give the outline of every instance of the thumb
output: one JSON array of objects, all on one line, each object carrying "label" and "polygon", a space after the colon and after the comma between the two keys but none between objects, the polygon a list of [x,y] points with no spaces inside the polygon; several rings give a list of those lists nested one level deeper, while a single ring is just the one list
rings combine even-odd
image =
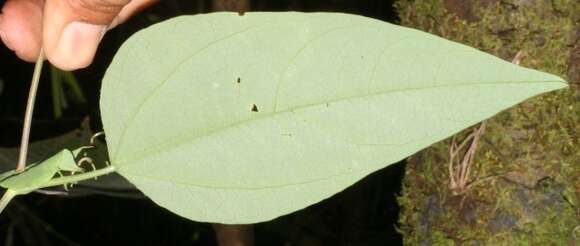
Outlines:
[{"label": "thumb", "polygon": [[[153,0],[70,0],[64,1],[60,0],[58,1],[45,1],[43,24],[43,45],[47,59],[54,65],[62,69],[71,70],[82,68],[88,66],[92,61],[98,46],[104,34],[112,22],[116,23],[127,18],[135,12],[156,1]],[[119,16],[120,12],[125,16]]]}]

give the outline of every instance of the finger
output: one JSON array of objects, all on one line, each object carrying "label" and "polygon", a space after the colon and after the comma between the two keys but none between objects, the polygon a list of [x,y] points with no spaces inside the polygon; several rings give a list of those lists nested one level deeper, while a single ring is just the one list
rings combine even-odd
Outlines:
[{"label": "finger", "polygon": [[48,1],[45,3],[43,27],[43,43],[47,59],[54,65],[65,70],[72,70],[88,66],[92,61],[97,48],[106,30],[106,27],[128,2],[127,0],[112,1],[86,0],[71,0],[67,1]]},{"label": "finger", "polygon": [[72,70],[88,66],[92,61],[98,46],[105,32],[113,21],[119,14],[123,14],[123,18],[119,17],[116,22],[123,21],[135,12],[155,2],[151,0],[70,0],[66,1],[46,1],[44,13],[45,13],[43,25],[44,29],[43,36],[43,42],[47,57],[53,65],[66,70]]},{"label": "finger", "polygon": [[8,0],[2,8],[2,14],[0,14],[0,37],[2,41],[7,47],[15,52],[18,57],[26,61],[32,62],[37,59],[41,45],[42,27],[43,0]]},{"label": "finger", "polygon": [[111,29],[124,22],[137,13],[142,11],[144,9],[158,2],[160,0],[132,0],[130,3],[123,8],[109,26],[108,29]]}]

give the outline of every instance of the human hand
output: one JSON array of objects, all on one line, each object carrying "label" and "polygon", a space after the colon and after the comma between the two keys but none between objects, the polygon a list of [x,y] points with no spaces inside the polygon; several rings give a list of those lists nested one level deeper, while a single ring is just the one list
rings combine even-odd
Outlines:
[{"label": "human hand", "polygon": [[125,21],[132,15],[157,1],[158,0],[9,0],[4,4],[0,18],[0,36],[3,43],[9,48],[14,51],[19,58],[31,62],[36,60],[42,47],[46,57],[53,65],[65,70],[73,70],[86,67],[92,63],[97,48],[106,31]]}]

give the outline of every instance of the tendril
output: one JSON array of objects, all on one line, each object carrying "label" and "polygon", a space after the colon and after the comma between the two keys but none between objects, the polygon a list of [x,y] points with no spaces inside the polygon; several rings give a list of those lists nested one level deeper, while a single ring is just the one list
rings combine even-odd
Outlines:
[{"label": "tendril", "polygon": [[90,144],[91,146],[95,146],[96,148],[95,142],[98,137],[104,136],[105,132],[103,131],[102,131],[95,133],[90,139]]}]

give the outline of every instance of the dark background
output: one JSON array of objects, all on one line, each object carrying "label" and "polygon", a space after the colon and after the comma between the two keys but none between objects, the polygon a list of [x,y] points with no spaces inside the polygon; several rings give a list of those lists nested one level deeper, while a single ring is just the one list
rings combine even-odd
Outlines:
[{"label": "dark background", "polygon": [[[146,199],[115,198],[107,196],[96,195],[77,198],[67,198],[33,194],[16,199],[0,217],[0,245],[11,239],[14,245],[216,245],[213,231],[210,224],[193,222],[175,215]],[[395,231],[398,215],[396,197],[400,190],[400,183],[404,170],[404,163],[399,163],[373,174],[346,190],[316,205],[269,222],[261,223],[255,226],[256,245],[401,245],[401,236]],[[108,33],[104,39],[93,64],[90,67],[74,72],[88,102],[84,104],[71,103],[60,119],[55,119],[53,115],[50,79],[46,64],[38,93],[32,131],[32,141],[51,138],[78,128],[83,118],[89,115],[92,129],[97,131],[101,129],[98,104],[100,82],[106,68],[122,42],[135,32],[156,22],[178,15],[212,12],[212,1],[164,0]],[[19,144],[25,104],[33,65],[19,60],[10,50],[0,44],[0,79],[4,81],[0,101],[0,147],[15,147]],[[392,1],[378,0],[333,0],[323,1],[301,0],[250,0],[250,11],[299,11],[312,12],[317,11],[353,13],[396,23],[397,19]]]}]

